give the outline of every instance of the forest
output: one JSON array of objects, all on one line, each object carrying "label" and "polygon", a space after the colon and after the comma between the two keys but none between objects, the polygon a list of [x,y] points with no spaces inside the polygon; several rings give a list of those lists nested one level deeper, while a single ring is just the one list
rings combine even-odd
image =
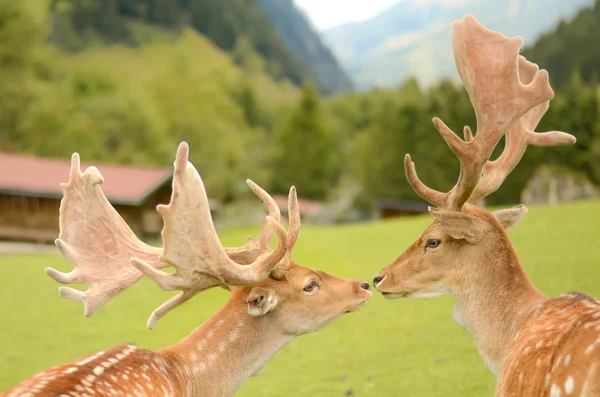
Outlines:
[{"label": "forest", "polygon": [[[462,86],[451,80],[423,88],[415,79],[408,79],[394,89],[349,93],[347,81],[325,89],[308,63],[299,60],[254,1],[73,0],[32,1],[0,0],[0,141],[0,150],[66,159],[76,150],[86,162],[156,165],[171,165],[176,144],[183,139],[191,144],[191,159],[205,180],[210,196],[228,203],[247,194],[244,178],[251,178],[274,193],[285,193],[293,183],[302,197],[326,201],[353,184],[362,187],[355,204],[367,214],[377,198],[415,199],[415,195],[404,178],[403,154],[411,153],[423,182],[438,189],[449,189],[457,179],[458,161],[430,122],[435,115],[457,132],[466,124],[475,129],[475,119],[469,99]],[[524,56],[549,70],[556,96],[537,131],[560,130],[576,135],[578,142],[574,147],[538,150],[529,148],[522,162],[499,191],[488,199],[491,204],[518,203],[521,191],[539,164],[549,164],[581,174],[600,186],[600,91],[596,72],[600,66],[600,47],[592,44],[600,31],[600,0],[591,8],[582,10],[573,21],[566,21],[534,43],[525,43]],[[219,18],[229,23],[213,23]]]}]

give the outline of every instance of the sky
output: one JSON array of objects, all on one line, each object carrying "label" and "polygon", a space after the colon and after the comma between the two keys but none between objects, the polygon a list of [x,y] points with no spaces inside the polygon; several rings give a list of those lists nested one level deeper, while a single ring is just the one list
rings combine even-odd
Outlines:
[{"label": "sky", "polygon": [[372,17],[399,1],[400,0],[294,0],[296,5],[307,14],[315,28],[321,31],[326,30],[344,23],[364,20]]}]

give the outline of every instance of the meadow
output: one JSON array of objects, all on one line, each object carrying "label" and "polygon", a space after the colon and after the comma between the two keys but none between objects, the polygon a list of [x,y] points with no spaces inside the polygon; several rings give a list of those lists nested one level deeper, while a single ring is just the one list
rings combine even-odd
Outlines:
[{"label": "meadow", "polygon": [[[316,333],[300,337],[274,356],[260,376],[249,380],[236,395],[243,396],[417,396],[473,397],[492,396],[495,381],[485,368],[470,338],[452,319],[451,309],[454,302],[451,297],[424,300],[410,299],[387,301],[376,294],[360,312],[347,315],[332,325]],[[49,265],[66,272],[71,266],[59,255],[22,255],[0,257],[0,278],[4,280],[0,305],[0,391],[6,390],[25,378],[48,367],[75,359],[90,352],[129,342],[148,348],[158,348],[175,342],[185,336],[223,305],[229,295],[226,291],[215,289],[202,294],[167,316],[151,331],[145,328],[146,320],[151,311],[169,296],[149,281],[143,280],[116,298],[92,317],[84,318],[81,304],[57,298],[57,283],[44,274],[43,269]],[[523,222],[509,233],[523,264],[534,283],[551,297],[575,290],[600,297],[600,250],[598,226],[600,219],[600,202],[578,202],[551,207],[541,206],[531,207]],[[431,216],[426,216],[330,227],[304,227],[293,257],[299,264],[322,269],[338,275],[368,280],[403,251],[431,221]],[[258,228],[226,230],[219,235],[226,246],[242,245],[247,234],[257,234]]]}]

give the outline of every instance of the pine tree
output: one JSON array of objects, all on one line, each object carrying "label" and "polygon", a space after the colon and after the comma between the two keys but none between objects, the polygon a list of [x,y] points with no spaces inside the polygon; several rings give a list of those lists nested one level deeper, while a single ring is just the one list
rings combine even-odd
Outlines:
[{"label": "pine tree", "polygon": [[306,84],[298,104],[289,117],[283,124],[276,137],[278,151],[275,155],[272,172],[272,182],[273,190],[282,193],[286,192],[291,185],[295,185],[301,196],[313,199],[325,199],[330,191],[334,182],[335,170],[335,155],[332,149],[333,145],[332,136],[323,119],[317,92],[312,84]]}]

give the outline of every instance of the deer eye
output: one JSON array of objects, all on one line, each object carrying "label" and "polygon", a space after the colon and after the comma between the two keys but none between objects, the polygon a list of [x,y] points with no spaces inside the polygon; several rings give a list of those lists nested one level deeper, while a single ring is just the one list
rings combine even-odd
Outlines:
[{"label": "deer eye", "polygon": [[441,240],[439,239],[428,239],[426,244],[426,248],[436,248],[441,244]]},{"label": "deer eye", "polygon": [[303,288],[303,291],[309,294],[311,294],[318,289],[318,285],[314,280],[310,280]]}]

